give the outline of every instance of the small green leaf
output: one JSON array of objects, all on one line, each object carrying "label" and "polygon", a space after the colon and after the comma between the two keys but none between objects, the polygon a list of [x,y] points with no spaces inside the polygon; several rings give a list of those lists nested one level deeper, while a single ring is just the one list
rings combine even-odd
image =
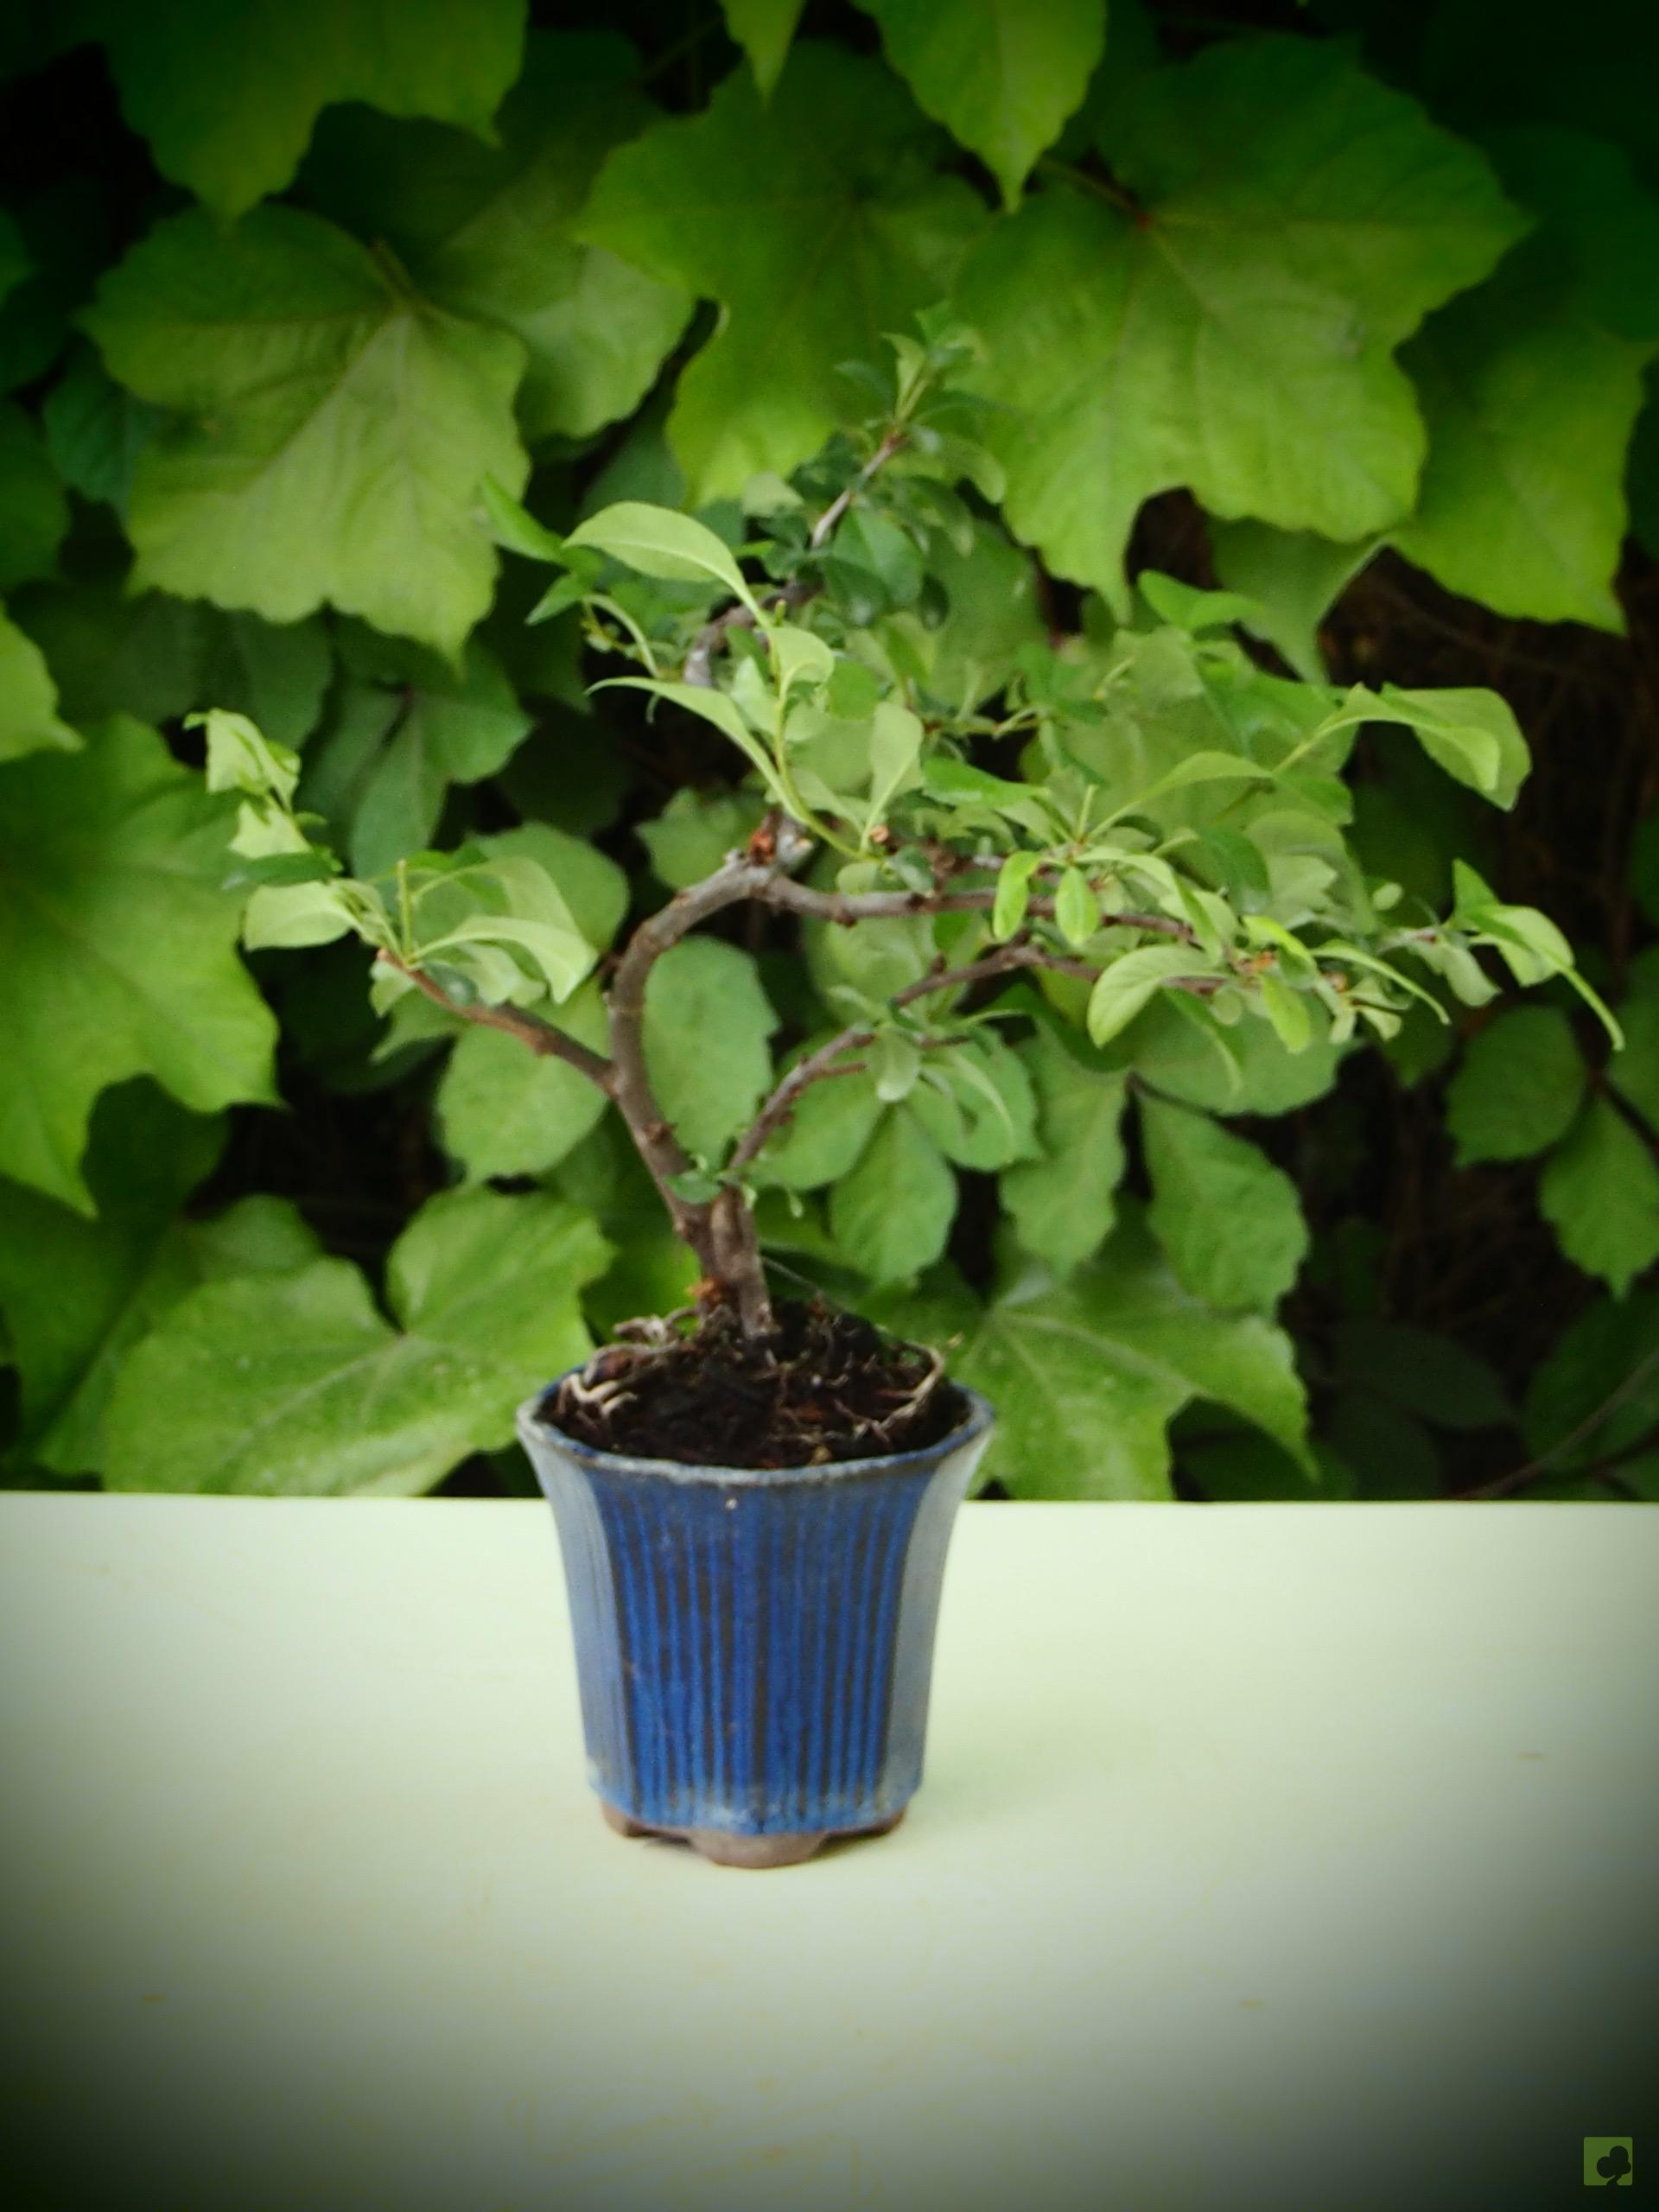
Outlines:
[{"label": "small green leaf", "polygon": [[1043,857],[1035,851],[1018,850],[1007,857],[998,874],[991,922],[992,934],[1001,941],[1012,938],[1023,925],[1028,907],[1033,877]]},{"label": "small green leaf", "polygon": [[561,563],[564,556],[564,541],[531,516],[522,504],[507,493],[493,476],[486,475],[480,485],[480,498],[494,542],[504,549],[541,562]]},{"label": "small green leaf", "polygon": [[1061,933],[1073,947],[1082,947],[1101,927],[1098,904],[1082,872],[1075,867],[1067,867],[1061,874],[1056,895],[1055,920]]},{"label": "small green leaf", "polygon": [[1097,1046],[1104,1044],[1128,1026],[1160,988],[1177,978],[1198,978],[1217,972],[1202,954],[1182,946],[1165,944],[1144,947],[1120,957],[1106,968],[1094,983],[1088,1003],[1087,1023],[1090,1038]]},{"label": "small green leaf", "polygon": [[624,501],[607,506],[579,524],[565,542],[571,546],[589,546],[651,577],[671,581],[718,583],[760,618],[760,606],[727,545],[714,532],[692,518],[669,509],[636,501]]},{"label": "small green leaf", "polygon": [[1306,1050],[1313,1039],[1313,1023],[1306,995],[1293,989],[1273,973],[1264,973],[1257,978],[1257,987],[1268,1020],[1284,1047],[1294,1055]]}]

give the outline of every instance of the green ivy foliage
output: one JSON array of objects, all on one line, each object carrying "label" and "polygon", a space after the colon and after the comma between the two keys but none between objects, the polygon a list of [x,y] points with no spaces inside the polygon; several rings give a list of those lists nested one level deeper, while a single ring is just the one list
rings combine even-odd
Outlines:
[{"label": "green ivy foliage", "polygon": [[[0,33],[15,156],[0,156],[0,1468],[10,1482],[321,1492],[425,1491],[510,1439],[512,1406],[628,1313],[677,1303],[688,1277],[612,1111],[571,1069],[369,977],[363,935],[500,1004],[544,995],[578,1043],[602,1046],[604,963],[631,922],[747,839],[770,797],[862,826],[849,864],[880,868],[870,831],[910,808],[978,821],[1004,868],[999,912],[723,932],[680,945],[654,975],[645,1019],[652,1083],[710,1173],[776,1079],[865,1005],[1008,937],[1039,891],[1075,950],[1100,941],[1103,868],[1222,950],[1236,921],[1262,971],[1197,1007],[1157,941],[1126,951],[1102,984],[1014,982],[950,1054],[898,1025],[864,1071],[816,1087],[754,1170],[766,1241],[779,1270],[938,1340],[1003,1411],[992,1477],[1021,1497],[1211,1497],[1433,1495],[1471,1433],[1506,1435],[1530,1494],[1655,1496],[1659,979],[1653,952],[1580,947],[1625,1040],[1611,1053],[1551,924],[1508,899],[1473,798],[1512,807],[1528,766],[1515,717],[1484,690],[1327,683],[1327,619],[1384,556],[1501,615],[1619,632],[1625,530],[1655,543],[1659,175],[1631,11],[1587,3],[1569,55],[1498,38],[1478,0],[1313,7],[1295,33],[1173,20],[1133,0],[859,0],[798,39],[798,0],[729,0],[690,27],[678,8],[527,10],[524,0],[70,2]],[[1523,1393],[1454,1342],[1390,1315],[1362,1241],[1314,1235],[1286,1139],[1308,1118],[1340,1150],[1343,1077],[1368,1024],[1468,1177],[1510,1178],[1586,1287],[1583,1311]],[[769,753],[741,645],[715,691],[681,689],[685,639],[758,575],[814,589],[787,749]],[[913,454],[866,480],[894,353],[963,327],[975,345]],[[397,1136],[361,1218],[283,1152],[339,1115]],[[1032,795],[1064,771],[1143,840],[1041,877],[1062,829]],[[1204,528],[1179,578],[1137,550],[1151,502],[1191,497]],[[702,527],[672,547],[626,541],[616,516],[672,508]],[[217,709],[264,734],[245,759],[224,735],[206,785],[195,716]],[[32,111],[89,118],[37,163]],[[1413,942],[1389,977],[1363,970],[1376,931]],[[1347,960],[1348,1004],[1306,949],[1310,932]],[[847,488],[857,495],[809,563],[807,528]],[[1632,880],[1656,922],[1651,837]]]}]

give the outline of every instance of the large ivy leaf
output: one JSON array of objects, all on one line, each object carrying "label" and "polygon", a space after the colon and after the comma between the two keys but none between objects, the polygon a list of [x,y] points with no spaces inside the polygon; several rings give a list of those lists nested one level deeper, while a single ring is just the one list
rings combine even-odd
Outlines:
[{"label": "large ivy leaf", "polygon": [[22,582],[52,575],[55,567],[58,550],[68,525],[67,503],[50,456],[35,425],[20,407],[0,403],[0,514],[5,524],[0,534],[0,592],[9,591]]},{"label": "large ivy leaf", "polygon": [[957,1205],[957,1180],[932,1138],[908,1105],[898,1105],[886,1113],[852,1169],[833,1185],[829,1204],[829,1221],[836,1245],[845,1262],[871,1282],[880,1284],[915,1277],[942,1255]]},{"label": "large ivy leaf", "polygon": [[961,1342],[950,1354],[952,1372],[993,1400],[998,1425],[982,1473],[1021,1498],[1167,1498],[1171,1494],[1166,1424],[1195,1397],[1217,1400],[1257,1425],[1306,1467],[1306,1408],[1287,1336],[1260,1315],[1218,1316],[1181,1289],[1138,1221],[1126,1219],[1102,1255],[1061,1287],[1037,1267],[982,1306],[960,1285],[936,1295],[878,1301],[871,1309],[891,1326],[925,1343]]},{"label": "large ivy leaf", "polygon": [[200,211],[171,219],[149,233],[105,279],[85,320],[117,379],[176,418],[148,442],[135,462],[128,523],[138,557],[133,582],[289,622],[327,602],[453,655],[489,602],[497,562],[475,502],[486,474],[517,493],[528,472],[512,412],[525,352],[512,334],[441,312],[410,295],[405,280],[334,226],[294,208],[259,209],[226,235]]},{"label": "large ivy leaf", "polygon": [[1188,64],[1139,78],[1116,105],[1108,154],[1133,206],[1067,187],[1048,190],[989,236],[969,258],[957,294],[962,313],[988,341],[982,388],[1013,411],[988,435],[1008,470],[1008,520],[1061,574],[1098,585],[1124,604],[1121,556],[1137,509],[1149,495],[1185,484],[1214,512],[1350,541],[1397,520],[1413,504],[1425,442],[1408,382],[1391,355],[1431,308],[1484,276],[1523,226],[1477,153],[1431,125],[1414,104],[1363,75],[1340,48],[1279,37],[1222,42]]},{"label": "large ivy leaf", "polygon": [[578,1304],[581,1287],[603,1272],[611,1250],[588,1217],[560,1199],[462,1189],[429,1200],[391,1251],[386,1281],[396,1327],[378,1312],[363,1274],[347,1262],[325,1259],[286,1274],[207,1284],[180,1300],[131,1354],[120,1373],[106,1416],[107,1484],[115,1490],[410,1495],[429,1489],[467,1453],[510,1443],[515,1405],[591,1349]]},{"label": "large ivy leaf", "polygon": [[1044,1028],[1019,1050],[1035,1088],[1039,1107],[1039,1131],[1045,1157],[1015,1165],[1002,1176],[1001,1193],[1023,1247],[1062,1275],[1097,1252],[1117,1217],[1116,1193],[1127,1164],[1120,1130],[1126,1095],[1126,1077],[1121,1073],[1093,1071]]},{"label": "large ivy leaf", "polygon": [[607,33],[532,34],[523,76],[500,109],[494,146],[436,124],[394,122],[359,107],[324,119],[302,183],[321,208],[363,237],[385,238],[427,296],[458,314],[505,326],[524,341],[530,357],[518,411],[527,437],[585,436],[638,407],[689,318],[694,302],[683,289],[641,273],[602,248],[575,244],[569,229],[608,150],[638,133],[659,113],[638,89],[639,57],[625,40]]},{"label": "large ivy leaf", "polygon": [[62,1474],[97,1473],[104,1464],[102,1420],[115,1376],[130,1351],[181,1295],[201,1282],[232,1275],[285,1272],[320,1256],[315,1238],[287,1200],[260,1196],[245,1198],[213,1220],[181,1217],[177,1209],[214,1164],[225,1135],[222,1120],[187,1115],[151,1084],[123,1084],[104,1094],[95,1111],[85,1173],[99,1209],[92,1221],[16,1185],[0,1182],[0,1297],[22,1382],[21,1440],[33,1462]]},{"label": "large ivy leaf", "polygon": [[156,733],[122,717],[92,733],[86,752],[69,757],[35,756],[5,766],[0,803],[0,1171],[82,1211],[92,1204],[79,1166],[93,1100],[105,1086],[147,1072],[193,1110],[207,1112],[240,1099],[276,1103],[270,1074],[275,1023],[235,952],[240,901],[224,892],[226,806],[172,760]]},{"label": "large ivy leaf", "polygon": [[[436,1109],[444,1148],[462,1165],[469,1179],[540,1174],[559,1164],[593,1128],[606,1111],[606,1096],[583,1075],[556,1059],[534,1055],[519,1041],[493,1029],[474,1027],[459,1038],[436,1093]],[[591,980],[556,1008],[557,1027],[585,1045],[602,1052],[608,1042],[608,1024],[598,986]]]},{"label": "large ivy leaf", "polygon": [[18,618],[44,654],[67,721],[85,724],[124,711],[151,724],[171,721],[194,709],[212,705],[249,715],[270,737],[289,746],[300,745],[316,726],[334,664],[322,618],[278,626],[246,613],[226,613],[207,604],[149,592],[130,596],[114,583],[78,583],[27,588],[15,601]]},{"label": "large ivy leaf", "polygon": [[58,694],[39,648],[0,611],[0,762],[48,748],[67,751],[78,749],[81,741],[75,731],[58,716]]},{"label": "large ivy leaf", "polygon": [[1154,1194],[1147,1217],[1182,1287],[1212,1307],[1271,1312],[1294,1283],[1308,1249],[1308,1233],[1295,1185],[1257,1149],[1210,1118],[1142,1094],[1139,1115]]},{"label": "large ivy leaf", "polygon": [[1623,1295],[1635,1277],[1659,1257],[1659,1169],[1649,1147],[1615,1105],[1605,1096],[1593,1097],[1540,1178],[1539,1204],[1566,1255],[1579,1267],[1606,1281],[1618,1297]]},{"label": "large ivy leaf", "polygon": [[63,482],[91,501],[106,503],[124,517],[137,454],[164,416],[140,400],[111,378],[95,348],[80,340],[43,404],[41,419],[48,454]]},{"label": "large ivy leaf", "polygon": [[762,97],[769,97],[785,63],[804,4],[804,0],[721,0],[729,36],[746,52]]},{"label": "large ivy leaf", "polygon": [[360,101],[399,115],[434,116],[488,135],[494,110],[518,73],[524,36],[524,0],[406,0],[389,10],[378,0],[242,0],[228,9],[213,0],[149,0],[136,9],[123,0],[102,0],[88,12],[104,41],[128,121],[149,140],[158,168],[226,217],[236,216],[291,181],[321,108],[332,102]]},{"label": "large ivy leaf", "polygon": [[1473,1039],[1446,1095],[1446,1126],[1457,1144],[1457,1164],[1531,1157],[1561,1139],[1579,1112],[1588,1076],[1568,1019],[1556,1007],[1535,1005],[1503,1013]]},{"label": "large ivy leaf", "polygon": [[715,1161],[752,1119],[772,1080],[769,1039],[779,1025],[751,956],[716,938],[692,936],[673,947],[653,966],[646,986],[644,1025],[646,1063],[653,1091],[687,1153]]},{"label": "large ivy leaf", "polygon": [[1573,133],[1518,132],[1500,135],[1492,147],[1507,186],[1544,219],[1487,283],[1435,315],[1402,356],[1421,397],[1431,441],[1416,512],[1392,533],[1397,548],[1444,585],[1511,616],[1579,620],[1618,631],[1624,626],[1612,586],[1626,520],[1623,480],[1626,452],[1643,399],[1643,369],[1659,347],[1659,307],[1652,276],[1659,260],[1659,206],[1636,185],[1624,158],[1611,148]]},{"label": "large ivy leaf", "polygon": [[984,160],[999,181],[1005,202],[1013,207],[1039,155],[1050,146],[1082,100],[1105,42],[1106,10],[1101,0],[1048,0],[1038,9],[1007,0],[859,0],[880,25],[888,59],[912,87],[921,107]]},{"label": "large ivy leaf", "polygon": [[749,71],[739,70],[720,85],[704,114],[663,124],[610,156],[576,232],[664,281],[717,299],[723,311],[719,330],[681,374],[668,433],[696,503],[734,491],[760,470],[787,471],[816,450],[848,408],[849,391],[835,373],[843,361],[880,357],[884,333],[908,328],[914,314],[947,291],[966,244],[983,225],[983,212],[965,182],[931,173],[934,137],[896,81],[879,67],[836,48],[809,43],[792,51],[771,101],[764,104]]},{"label": "large ivy leaf", "polygon": [[328,734],[308,753],[302,804],[327,817],[359,875],[374,876],[431,842],[451,783],[476,783],[502,767],[532,727],[494,655],[474,639],[455,665],[435,653],[365,632],[352,632],[345,640],[346,666],[352,672],[334,708]]}]

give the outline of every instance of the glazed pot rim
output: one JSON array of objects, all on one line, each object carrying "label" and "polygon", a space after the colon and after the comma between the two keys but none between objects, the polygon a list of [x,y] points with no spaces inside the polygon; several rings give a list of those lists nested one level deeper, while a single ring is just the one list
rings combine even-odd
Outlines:
[{"label": "glazed pot rim", "polygon": [[940,1465],[947,1457],[986,1436],[996,1418],[991,1402],[968,1386],[947,1377],[969,1402],[968,1416],[957,1428],[934,1444],[899,1453],[780,1468],[734,1468],[613,1452],[579,1441],[537,1414],[539,1406],[569,1375],[582,1372],[575,1366],[553,1380],[517,1408],[516,1425],[522,1443],[553,1446],[576,1460],[610,1470],[622,1470],[680,1481],[756,1486],[847,1480],[887,1474],[928,1464]]}]

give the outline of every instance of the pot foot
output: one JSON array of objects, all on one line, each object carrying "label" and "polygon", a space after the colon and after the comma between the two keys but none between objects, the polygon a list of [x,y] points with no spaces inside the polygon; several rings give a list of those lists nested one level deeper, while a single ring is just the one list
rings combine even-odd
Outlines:
[{"label": "pot foot", "polygon": [[715,1864],[738,1867],[768,1868],[802,1863],[812,1858],[827,1839],[825,1832],[746,1834],[702,1828],[683,1830],[685,1840],[705,1859]]},{"label": "pot foot", "polygon": [[602,1797],[599,1802],[605,1823],[616,1834],[627,1839],[649,1838],[685,1844],[713,1864],[759,1869],[805,1863],[823,1847],[879,1837],[893,1831],[904,1817],[905,1807],[884,1821],[855,1830],[753,1834],[709,1828],[663,1827],[639,1821]]},{"label": "pot foot", "polygon": [[602,1816],[607,1825],[614,1832],[626,1838],[637,1838],[657,1833],[632,1819],[607,1801],[601,1799],[600,1803]]}]

